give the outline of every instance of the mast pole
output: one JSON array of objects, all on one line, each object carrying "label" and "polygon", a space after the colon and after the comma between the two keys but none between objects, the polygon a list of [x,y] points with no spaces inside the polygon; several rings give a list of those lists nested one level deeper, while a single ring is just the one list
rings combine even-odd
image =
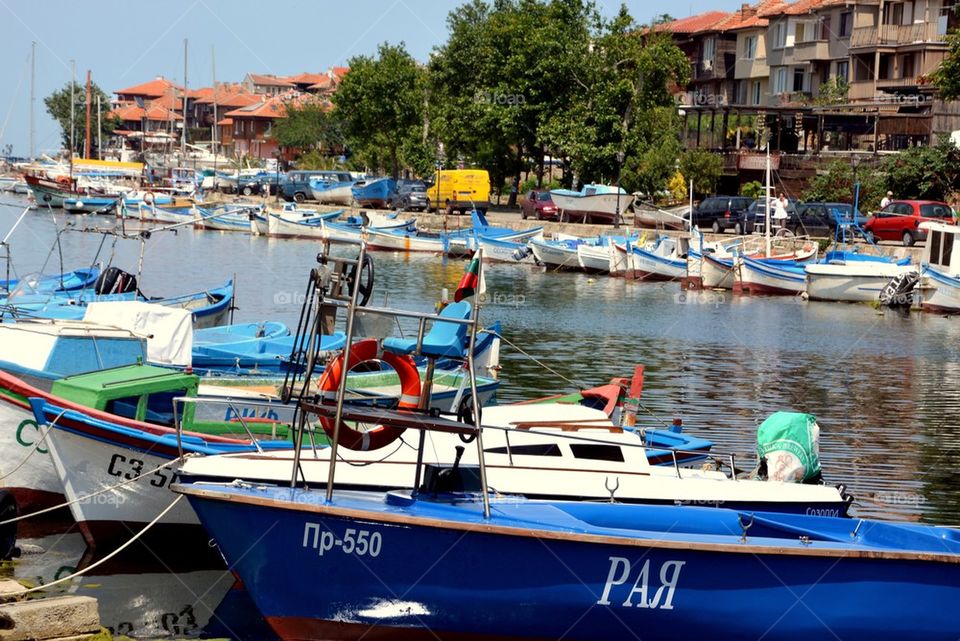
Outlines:
[{"label": "mast pole", "polygon": [[30,131],[29,142],[30,140],[29,156],[31,160],[35,157],[35,66],[36,42],[31,42],[31,73],[30,96]]},{"label": "mast pole", "polygon": [[69,171],[71,186],[73,190],[73,158],[75,147],[75,92],[76,80],[75,60],[71,60],[71,81],[70,94],[71,98],[70,113],[70,139],[69,162]]},{"label": "mast pole", "polygon": [[765,214],[765,245],[766,257],[771,256],[771,243],[770,230],[771,218],[770,214],[771,202],[771,169],[770,146],[770,138],[768,137],[766,148],[766,159],[765,174],[766,186],[765,191],[766,195]]},{"label": "mast pole", "polygon": [[91,105],[92,101],[91,76],[91,72],[88,68],[86,83],[85,104],[86,111],[85,114],[85,135],[84,158],[91,158]]},{"label": "mast pole", "polygon": [[183,111],[181,149],[181,157],[180,162],[185,164],[186,154],[187,124],[187,105],[188,101],[187,94],[187,88],[188,84],[187,75],[188,49],[188,41],[185,37],[184,42],[184,79],[182,111]]}]

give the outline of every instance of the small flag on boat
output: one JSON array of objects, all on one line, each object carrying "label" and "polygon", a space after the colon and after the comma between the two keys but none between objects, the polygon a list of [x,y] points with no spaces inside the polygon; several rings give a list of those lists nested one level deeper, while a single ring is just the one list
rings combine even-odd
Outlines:
[{"label": "small flag on boat", "polygon": [[475,256],[469,263],[464,274],[459,283],[454,295],[455,302],[459,302],[464,299],[476,295],[474,294],[483,295],[486,290],[485,283],[481,268],[481,260],[479,256]]}]

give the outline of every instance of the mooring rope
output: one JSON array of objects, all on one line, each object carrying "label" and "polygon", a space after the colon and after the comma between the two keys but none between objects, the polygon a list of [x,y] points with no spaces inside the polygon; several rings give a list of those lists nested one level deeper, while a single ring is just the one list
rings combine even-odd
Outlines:
[{"label": "mooring rope", "polygon": [[127,542],[101,559],[84,568],[77,571],[69,575],[46,584],[30,588],[20,594],[26,594],[44,590],[56,585],[66,582],[83,575],[105,563],[123,551],[135,542],[175,507],[185,496],[181,494],[175,498],[172,502],[151,521],[140,530]]},{"label": "mooring rope", "polygon": [[60,413],[49,425],[46,425],[41,437],[32,447],[30,451],[22,461],[12,470],[0,476],[0,481],[1,481],[11,476],[21,469],[45,441],[52,427],[64,414],[68,410],[64,409]]},{"label": "mooring rope", "polygon": [[192,454],[185,454],[185,455],[169,461],[137,476],[100,489],[94,492],[90,493],[51,507],[36,511],[0,522],[0,526],[16,522],[64,508],[74,504],[138,481],[158,471],[172,466],[194,455]]}]

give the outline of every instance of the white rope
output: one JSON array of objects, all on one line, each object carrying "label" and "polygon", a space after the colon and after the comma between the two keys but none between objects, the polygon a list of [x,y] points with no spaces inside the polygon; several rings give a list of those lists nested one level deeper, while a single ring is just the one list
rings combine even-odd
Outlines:
[{"label": "white rope", "polygon": [[15,522],[57,510],[94,497],[104,493],[138,481],[160,470],[174,465],[193,455],[187,454],[162,464],[136,477],[122,481],[113,485],[107,486],[89,494],[81,496],[61,504],[33,512],[0,522],[0,526]]},{"label": "white rope", "polygon": [[20,594],[25,594],[44,590],[82,575],[98,567],[111,559],[135,542],[176,506],[185,496],[181,494],[174,499],[169,506],[162,511],[150,522],[139,531],[127,542],[112,552],[96,562],[74,573],[43,585],[38,586],[28,589]]},{"label": "white rope", "polygon": [[44,442],[53,426],[64,414],[68,410],[64,409],[60,413],[53,421],[51,424],[44,426],[44,430],[41,437],[32,447],[30,451],[22,461],[12,470],[0,476],[0,481],[1,481],[11,476],[21,469]]}]

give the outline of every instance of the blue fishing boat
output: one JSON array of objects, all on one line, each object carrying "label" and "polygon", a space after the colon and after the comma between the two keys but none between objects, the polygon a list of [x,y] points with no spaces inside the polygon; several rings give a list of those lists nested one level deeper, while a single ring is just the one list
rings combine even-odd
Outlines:
[{"label": "blue fishing boat", "polygon": [[[489,516],[474,493],[442,490],[442,482],[428,480],[421,492],[337,493],[331,502],[322,491],[287,487],[196,483],[173,486],[187,496],[204,525],[274,631],[284,640],[395,634],[408,639],[432,633],[442,638],[614,639],[641,629],[644,637],[659,640],[775,638],[786,641],[807,641],[827,634],[849,641],[954,640],[960,619],[954,604],[960,596],[960,531],[913,524],[705,508],[523,500],[513,497],[491,498]],[[474,470],[459,469],[457,477],[475,479]]]},{"label": "blue fishing boat", "polygon": [[352,196],[358,207],[387,208],[391,197],[395,195],[397,191],[397,183],[391,178],[377,178],[358,182],[351,188]]},{"label": "blue fishing boat", "polygon": [[88,195],[67,197],[63,199],[63,208],[66,212],[71,213],[86,214],[84,213],[105,214],[112,213],[117,206],[122,196],[107,196],[90,194]]},{"label": "blue fishing boat", "polygon": [[339,171],[331,171],[314,174],[309,177],[309,184],[313,200],[322,203],[330,203],[348,206],[353,198],[352,188],[357,182],[351,176],[349,172]]},{"label": "blue fishing boat", "polygon": [[123,293],[108,293],[98,294],[96,289],[85,289],[63,292],[34,293],[7,297],[0,302],[4,309],[14,316],[71,320],[82,320],[88,304],[92,302],[123,301],[135,300],[191,311],[195,328],[211,327],[224,324],[233,305],[234,289],[232,279],[221,287],[173,297],[145,297],[136,286],[136,278],[127,273],[128,281],[133,287],[125,287]]},{"label": "blue fishing boat", "polygon": [[19,279],[12,279],[8,281],[0,281],[0,291],[8,292],[20,288],[34,293],[67,292],[85,289],[93,286],[100,274],[99,268],[94,268],[79,269],[53,275],[29,275]]}]

